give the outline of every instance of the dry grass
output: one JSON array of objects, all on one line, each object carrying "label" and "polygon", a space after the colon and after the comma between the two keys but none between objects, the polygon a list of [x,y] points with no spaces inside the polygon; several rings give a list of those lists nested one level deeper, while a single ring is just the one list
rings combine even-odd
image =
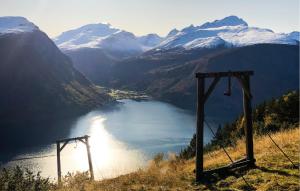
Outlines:
[{"label": "dry grass", "polygon": [[[112,179],[91,182],[87,180],[84,175],[77,175],[67,180],[64,187],[55,189],[63,191],[70,190],[104,191],[113,190],[134,190],[138,191],[149,190],[168,190],[172,191],[187,190],[251,190],[245,183],[240,174],[236,176],[229,176],[224,179],[204,185],[204,184],[195,185],[194,180],[194,159],[188,160],[178,160],[175,156],[170,156],[168,160],[159,160],[151,161],[147,169],[142,170]],[[299,179],[300,177],[298,169],[292,169],[291,165],[287,159],[278,151],[267,136],[255,137],[254,143],[256,163],[258,167],[243,173],[244,177],[254,190],[293,190],[298,191],[300,187]],[[294,162],[299,163],[299,150],[300,143],[299,128],[285,131],[271,135],[274,139],[286,152]],[[226,156],[221,149],[205,155],[205,168],[213,168],[230,163]],[[235,148],[226,148],[234,160],[238,159],[243,157],[245,152],[245,144],[244,140],[240,140]]]}]

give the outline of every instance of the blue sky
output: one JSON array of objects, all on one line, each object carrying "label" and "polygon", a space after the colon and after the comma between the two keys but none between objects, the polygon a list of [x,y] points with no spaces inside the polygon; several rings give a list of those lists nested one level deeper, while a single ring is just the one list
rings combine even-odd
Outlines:
[{"label": "blue sky", "polygon": [[230,15],[236,15],[244,19],[251,26],[255,26],[269,28],[277,32],[287,32],[299,30],[299,0],[200,0],[0,0],[0,16],[24,16],[37,25],[50,36],[53,37],[64,31],[75,28],[87,24],[92,23],[107,22],[116,27],[141,35],[153,32],[163,36],[167,34],[171,29],[176,28],[180,29],[191,24],[199,25],[205,22],[223,18]]}]

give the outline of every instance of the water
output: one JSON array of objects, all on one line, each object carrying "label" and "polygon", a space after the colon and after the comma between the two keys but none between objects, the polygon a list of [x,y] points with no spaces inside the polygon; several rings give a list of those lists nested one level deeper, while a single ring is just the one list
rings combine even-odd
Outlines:
[{"label": "water", "polygon": [[[155,154],[160,152],[169,153],[173,152],[177,153],[188,145],[191,138],[195,131],[195,116],[191,113],[166,103],[157,101],[144,101],[122,100],[114,109],[108,110],[99,110],[93,111],[84,116],[80,117],[74,124],[68,137],[74,137],[86,135],[90,135],[91,152],[95,176],[96,179],[109,178],[134,171],[145,166],[148,160],[152,158]],[[56,145],[50,145],[37,148],[34,151],[17,156],[16,158],[25,157],[50,155],[49,157],[13,162],[9,162],[6,166],[12,166],[17,164],[31,169],[35,171],[41,171],[43,176],[52,178],[56,178]],[[88,171],[88,166],[86,148],[84,144],[80,142],[73,142],[65,147],[61,153],[62,174],[65,175],[69,172],[82,171]],[[211,135],[205,131],[205,143],[211,139]]]}]

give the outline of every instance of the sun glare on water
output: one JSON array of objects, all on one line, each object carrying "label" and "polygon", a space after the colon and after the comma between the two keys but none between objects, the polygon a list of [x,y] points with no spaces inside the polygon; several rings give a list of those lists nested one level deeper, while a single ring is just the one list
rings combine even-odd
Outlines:
[{"label": "sun glare on water", "polygon": [[[95,116],[89,116],[84,120],[84,124],[78,124],[75,126],[86,125],[87,133],[90,136],[89,141],[95,178],[96,179],[110,178],[131,172],[143,167],[146,162],[146,157],[138,150],[130,148],[125,144],[115,139],[105,128],[104,122],[106,119],[100,115]],[[68,144],[61,152],[61,158],[62,176],[66,176],[69,171],[70,173],[89,171],[86,146],[81,141],[76,141]],[[52,145],[50,148],[41,152],[30,154],[30,156],[53,155],[52,157],[44,158],[40,158],[19,162],[18,165],[32,169],[36,171],[41,171],[42,176],[49,177],[53,179],[57,179],[56,145]],[[14,162],[7,164],[9,165],[16,166]],[[25,156],[17,156],[21,158]]]},{"label": "sun glare on water", "polygon": [[[90,130],[88,134],[91,136],[89,140],[95,176],[98,179],[112,177],[132,171],[137,169],[143,166],[145,161],[143,156],[140,151],[128,148],[125,144],[117,140],[110,134],[105,130],[104,122],[106,119],[100,116],[96,116],[90,119]],[[72,158],[76,161],[76,166],[83,170],[88,170],[87,153],[86,148],[84,144],[80,144],[80,147],[72,154]]]}]

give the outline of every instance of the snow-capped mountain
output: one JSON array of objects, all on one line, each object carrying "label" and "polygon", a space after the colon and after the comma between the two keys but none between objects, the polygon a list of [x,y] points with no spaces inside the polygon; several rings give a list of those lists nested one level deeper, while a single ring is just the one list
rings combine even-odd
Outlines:
[{"label": "snow-capped mountain", "polygon": [[247,23],[242,19],[235,16],[230,16],[223,19],[205,23],[199,26],[195,26],[191,25],[179,31],[176,29],[172,30],[168,35],[156,48],[159,49],[163,49],[182,48],[186,49],[205,48],[214,48],[219,46],[232,47],[239,47],[248,45],[265,43],[284,44],[298,44],[299,38],[299,32],[295,32],[287,34],[273,32],[272,30],[254,27],[249,27]]},{"label": "snow-capped mountain", "polygon": [[97,24],[89,24],[73,30],[68,31],[63,33],[59,36],[53,39],[60,49],[67,51],[73,51],[77,49],[84,48],[99,48],[112,51],[131,51],[144,52],[144,51],[152,48],[157,45],[161,42],[162,38],[155,34],[151,34],[141,37],[137,37],[132,33],[119,29],[113,27],[109,24],[103,23]]},{"label": "snow-capped mountain", "polygon": [[162,37],[158,36],[159,35],[152,33],[154,34],[149,34],[144,36],[138,37],[138,40],[140,44],[144,46],[144,49],[150,49],[154,47],[160,43],[163,39]]},{"label": "snow-capped mountain", "polygon": [[286,35],[288,35],[288,38],[293,39],[299,41],[300,41],[300,32],[296,31],[294,31],[292,32]]},{"label": "snow-capped mountain", "polygon": [[6,17],[0,17],[0,35],[2,34],[13,33],[32,32],[35,30],[39,30],[37,26],[32,23],[25,18],[23,17],[12,16],[8,16]]}]

